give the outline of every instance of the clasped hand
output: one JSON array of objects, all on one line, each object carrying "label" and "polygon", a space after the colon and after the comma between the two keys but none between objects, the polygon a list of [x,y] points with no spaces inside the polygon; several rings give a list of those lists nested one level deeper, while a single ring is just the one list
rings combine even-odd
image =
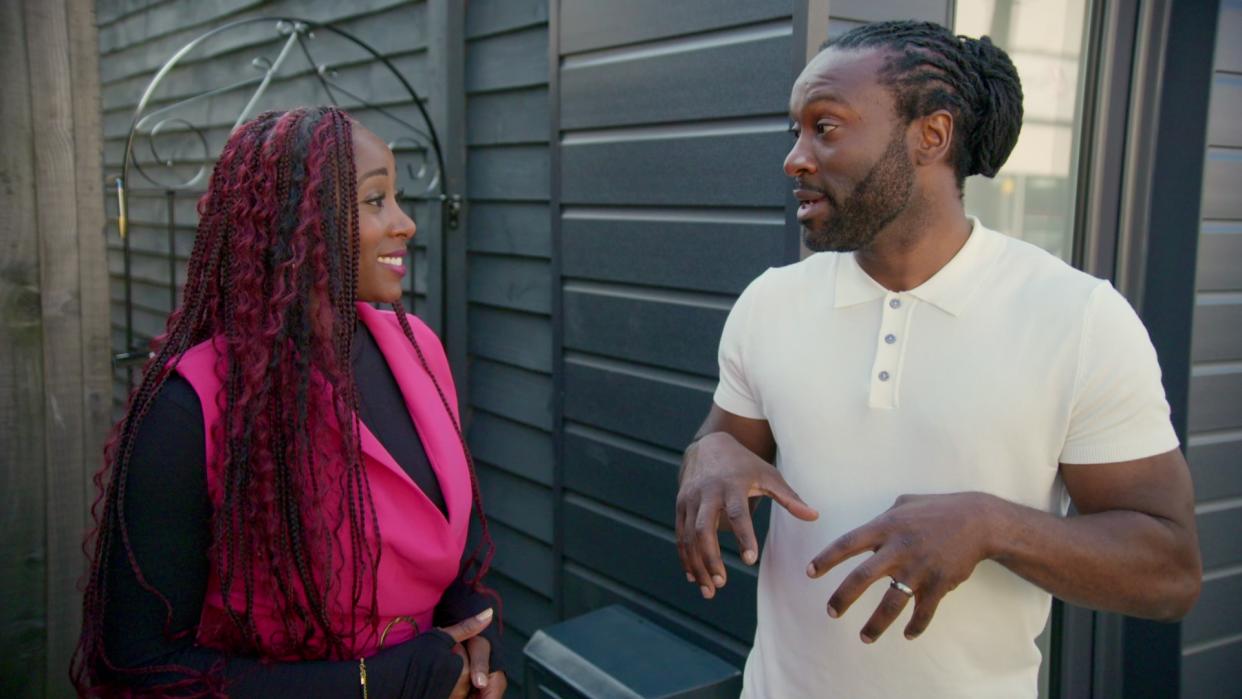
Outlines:
[{"label": "clasped hand", "polygon": [[[865,524],[837,538],[812,559],[805,573],[816,579],[851,557],[869,551],[873,554],[849,573],[827,601],[828,616],[839,618],[873,583],[889,577],[911,588],[916,607],[904,635],[912,640],[926,630],[942,598],[970,576],[976,565],[989,556],[989,510],[994,499],[981,493],[959,493],[942,495],[903,495],[886,511]],[[772,465],[756,456],[727,434],[717,433],[704,437],[688,452],[677,500],[676,524],[679,553],[688,581],[697,583],[704,597],[711,598],[728,580],[721,556],[717,530],[727,525],[738,538],[742,560],[749,565],[757,560],[758,548],[751,517],[750,498],[767,495],[797,518],[812,522],[819,514],[802,500]],[[878,638],[900,614],[912,596],[891,586],[861,631],[862,641],[869,643]]]}]

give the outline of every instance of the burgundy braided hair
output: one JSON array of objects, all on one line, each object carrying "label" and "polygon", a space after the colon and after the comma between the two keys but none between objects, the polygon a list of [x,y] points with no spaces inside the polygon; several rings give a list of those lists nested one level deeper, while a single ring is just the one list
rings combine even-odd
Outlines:
[{"label": "burgundy braided hair", "polygon": [[[105,447],[103,467],[95,476],[94,530],[87,537],[89,564],[83,600],[83,627],[70,672],[79,694],[97,696],[135,695],[125,677],[171,673],[184,679],[140,692],[148,695],[222,696],[225,689],[216,669],[205,674],[179,665],[124,669],[109,660],[104,643],[108,561],[122,551],[140,587],[164,603],[169,637],[183,637],[193,631],[171,632],[172,608],[167,598],[146,580],[131,546],[125,515],[125,485],[138,429],[183,353],[208,339],[216,344],[220,419],[208,438],[216,444],[220,493],[212,518],[211,555],[230,623],[212,631],[213,644],[235,654],[339,660],[355,656],[359,615],[373,633],[378,631],[377,586],[381,536],[361,453],[357,392],[352,371],[359,250],[359,227],[351,117],[337,108],[321,107],[264,113],[236,129],[224,147],[198,208],[199,223],[180,306],[170,314],[164,333],[152,342],[153,353]],[[475,512],[482,526],[482,540],[466,562],[467,583],[494,597],[481,583],[494,553],[471,455],[444,391],[435,383],[441,402],[452,420],[468,465]],[[283,629],[273,638],[262,638],[255,627],[254,590],[271,588]],[[399,302],[393,304],[399,323],[428,374],[435,380]],[[348,627],[331,621],[342,616],[334,587],[348,584]],[[348,535],[349,551],[337,543],[336,530]],[[332,421],[340,431],[308,429]],[[235,593],[245,601],[234,607]]]}]

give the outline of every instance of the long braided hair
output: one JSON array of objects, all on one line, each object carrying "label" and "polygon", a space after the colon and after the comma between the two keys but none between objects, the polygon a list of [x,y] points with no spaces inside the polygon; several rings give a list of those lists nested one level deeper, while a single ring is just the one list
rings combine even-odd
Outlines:
[{"label": "long braided hair", "polygon": [[[172,604],[144,576],[131,546],[125,516],[127,474],[139,428],[182,354],[203,342],[215,343],[221,419],[207,439],[215,446],[219,493],[214,493],[210,555],[230,624],[213,631],[213,644],[239,655],[329,660],[354,656],[359,622],[375,632],[381,535],[361,452],[357,394],[352,369],[359,249],[359,231],[352,119],[338,108],[320,107],[265,113],[237,128],[227,141],[198,206],[199,223],[180,306],[170,316],[121,418],[106,443],[103,468],[95,475],[94,530],[88,538],[90,562],[83,600],[83,628],[70,673],[80,694],[110,695],[132,691],[110,685],[119,675],[175,672],[186,679],[152,690],[197,696],[219,692],[216,678],[179,667],[119,668],[109,660],[104,644],[104,615],[109,600],[107,566],[122,551],[140,587],[161,601],[171,624]],[[457,432],[469,469],[475,513],[482,525],[482,538],[467,562],[467,582],[479,589],[493,552],[470,452],[443,389],[435,386]],[[281,631],[266,639],[255,628],[255,590],[272,589]],[[400,324],[434,382],[400,302],[392,304]],[[342,611],[337,586],[349,591]],[[310,428],[333,422],[340,431]]]},{"label": "long braided hair", "polygon": [[906,122],[944,108],[954,116],[953,153],[955,172],[960,189],[966,177],[976,174],[993,177],[1003,165],[1017,141],[1023,116],[1022,89],[1018,74],[1009,56],[986,36],[977,39],[955,35],[941,24],[915,21],[888,21],[861,26],[825,43],[821,48],[855,49],[882,48],[891,53],[880,77],[894,90],[898,113]]}]

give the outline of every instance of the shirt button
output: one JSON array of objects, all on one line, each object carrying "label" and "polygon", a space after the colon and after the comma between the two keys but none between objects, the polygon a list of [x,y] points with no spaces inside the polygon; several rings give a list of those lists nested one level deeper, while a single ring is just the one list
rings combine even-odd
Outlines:
[{"label": "shirt button", "polygon": [[898,299],[893,299],[888,303],[892,309],[898,309],[901,305],[901,301]]},{"label": "shirt button", "polygon": [[895,344],[897,337],[893,334],[889,334],[885,336],[884,341],[888,344]]},{"label": "shirt button", "polygon": [[881,381],[888,381],[891,375],[886,371],[881,371],[878,376]]}]

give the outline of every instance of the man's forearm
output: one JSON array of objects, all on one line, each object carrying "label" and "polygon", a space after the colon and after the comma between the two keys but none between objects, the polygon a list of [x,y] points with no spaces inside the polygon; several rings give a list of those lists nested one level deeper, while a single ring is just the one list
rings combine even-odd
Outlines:
[{"label": "man's forearm", "polygon": [[1079,605],[1153,619],[1174,620],[1186,615],[1197,597],[1201,581],[1200,563],[1193,543],[1196,537],[1176,522],[1136,511],[1115,510],[1063,518],[986,495],[992,534],[989,557],[1061,599]]}]

